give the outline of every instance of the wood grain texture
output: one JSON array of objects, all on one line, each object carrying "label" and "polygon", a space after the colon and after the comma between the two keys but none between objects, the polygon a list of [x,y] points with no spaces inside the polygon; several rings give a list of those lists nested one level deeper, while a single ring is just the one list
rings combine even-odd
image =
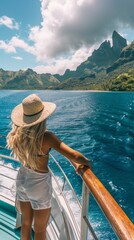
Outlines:
[{"label": "wood grain texture", "polygon": [[[94,174],[88,167],[83,167],[85,168],[79,169],[79,173],[84,181],[88,187],[90,191],[94,197],[96,201],[102,210],[109,221],[118,238],[121,240],[134,240],[134,225],[130,220],[128,217],[108,191],[104,186]],[[74,162],[74,166],[75,168],[75,164]]]}]

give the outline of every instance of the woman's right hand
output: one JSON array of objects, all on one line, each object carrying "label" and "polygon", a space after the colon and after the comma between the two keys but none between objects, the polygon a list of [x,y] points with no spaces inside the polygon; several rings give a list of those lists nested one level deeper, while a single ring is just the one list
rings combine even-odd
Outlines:
[{"label": "woman's right hand", "polygon": [[90,168],[91,170],[92,168],[90,161],[87,160],[87,163],[81,164],[83,163],[75,163],[76,171],[77,174],[79,174],[79,170],[85,167],[86,166]]}]

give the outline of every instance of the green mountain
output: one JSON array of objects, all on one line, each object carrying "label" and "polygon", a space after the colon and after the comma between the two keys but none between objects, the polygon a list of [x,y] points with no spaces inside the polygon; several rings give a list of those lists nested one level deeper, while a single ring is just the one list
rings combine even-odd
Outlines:
[{"label": "green mountain", "polygon": [[126,46],[122,51],[117,61],[114,62],[113,65],[108,68],[107,69],[107,73],[108,73],[116,69],[120,66],[126,64],[124,63],[128,63],[134,60],[134,40],[130,45]]},{"label": "green mountain", "polygon": [[127,41],[115,31],[114,31],[112,35],[112,45],[111,47],[110,41],[104,41],[97,50],[94,50],[92,54],[87,60],[82,63],[77,67],[76,71],[69,71],[71,70],[67,69],[63,76],[56,74],[55,77],[61,81],[63,81],[69,78],[72,78],[77,77],[75,78],[84,77],[92,77],[92,74],[95,74],[100,72],[104,70],[108,67],[110,66],[118,59],[123,48],[127,46]]},{"label": "green mountain", "polygon": [[134,91],[134,40],[132,43],[124,48],[123,49],[118,60],[113,63],[113,65],[107,68],[106,71],[105,77],[103,78],[103,82],[102,86],[104,90],[105,89],[113,91]]},{"label": "green mountain", "polygon": [[134,91],[134,42],[127,46],[127,41],[115,31],[114,31],[112,35],[112,47],[109,40],[104,41],[97,50],[94,50],[91,56],[89,56],[87,60],[82,63],[77,67],[76,71],[70,71],[68,68],[63,75],[56,74],[54,75],[47,73],[42,74],[38,74],[31,69],[16,71],[5,71],[2,69],[0,69],[0,88],[3,89],[52,89],[81,90],[90,90],[125,91]]},{"label": "green mountain", "polygon": [[[127,46],[126,44],[126,40],[120,36],[117,32],[114,31],[112,37],[113,45],[111,48],[110,41],[104,41],[97,50],[95,50],[91,56],[77,68],[76,73],[80,69],[79,73],[76,78],[73,73],[72,78],[71,76],[67,79],[61,82],[57,87],[57,89],[66,89],[71,90],[71,89],[94,90],[118,91],[134,91],[134,42]],[[90,73],[86,75],[85,72]],[[69,71],[68,74],[69,76]]]},{"label": "green mountain", "polygon": [[32,69],[28,69],[25,71],[21,70],[17,72],[11,72],[11,73],[8,71],[0,71],[0,76],[1,88],[8,89],[48,89],[60,83],[60,81],[50,74],[38,74],[34,71]]},{"label": "green mountain", "polygon": [[104,90],[117,91],[134,91],[134,57],[132,62],[132,59],[131,61],[126,63],[122,62],[123,64],[119,66],[114,70],[105,75],[103,82],[100,87]]},{"label": "green mountain", "polygon": [[[134,91],[134,42],[133,42],[129,45],[124,47],[119,55],[119,52],[117,51],[118,56],[119,56],[115,62],[110,66],[109,67],[109,63],[106,64],[102,71],[98,71],[98,73],[95,72],[87,76],[86,75],[81,77],[71,77],[65,80],[58,85],[57,89],[67,89],[69,90],[74,89],[97,90],[118,91]],[[98,52],[99,54],[102,45],[101,45],[97,54],[99,56]],[[114,51],[118,49],[116,47],[115,49],[115,45],[113,45]],[[89,59],[93,56],[94,56],[94,51],[92,55]],[[124,43],[125,45],[125,40]],[[112,59],[111,62],[112,64]]]}]

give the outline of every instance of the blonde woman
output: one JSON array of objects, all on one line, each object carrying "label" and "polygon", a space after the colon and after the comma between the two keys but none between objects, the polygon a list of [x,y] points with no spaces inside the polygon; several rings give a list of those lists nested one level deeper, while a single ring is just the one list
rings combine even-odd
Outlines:
[{"label": "blonde woman", "polygon": [[9,133],[7,137],[7,145],[12,151],[15,157],[21,162],[21,166],[18,172],[16,180],[16,200],[20,202],[20,206],[22,214],[21,240],[27,240],[31,239],[31,226],[34,219],[34,240],[46,240],[46,229],[48,221],[50,216],[51,208],[52,188],[52,184],[51,175],[48,167],[49,153],[50,149],[52,148],[56,150],[60,153],[68,158],[72,163],[72,161],[76,163],[76,171],[78,172],[79,168],[83,167],[85,165],[91,167],[88,159],[79,152],[74,150],[61,141],[58,137],[51,132],[46,129],[46,120],[54,111],[56,107],[55,103],[43,102],[36,94],[32,94],[27,97],[23,100],[21,104],[17,105],[13,110],[11,115],[12,123],[12,129]]}]

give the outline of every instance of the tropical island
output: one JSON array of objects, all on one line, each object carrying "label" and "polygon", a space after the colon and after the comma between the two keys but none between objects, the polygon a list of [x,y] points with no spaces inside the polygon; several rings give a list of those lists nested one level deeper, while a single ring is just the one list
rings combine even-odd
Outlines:
[{"label": "tropical island", "polygon": [[0,89],[8,89],[23,90],[27,89],[32,90],[36,89],[41,90],[45,89],[56,90],[90,90],[113,91],[134,91],[134,41],[127,45],[127,40],[118,33],[115,30],[112,35],[112,45],[109,40],[105,40],[98,49],[93,51],[92,55],[88,57],[88,59],[80,64],[74,72],[69,69],[67,69],[63,75],[56,74],[54,75],[47,73],[39,74],[31,69],[15,71],[6,71],[0,68]]}]

